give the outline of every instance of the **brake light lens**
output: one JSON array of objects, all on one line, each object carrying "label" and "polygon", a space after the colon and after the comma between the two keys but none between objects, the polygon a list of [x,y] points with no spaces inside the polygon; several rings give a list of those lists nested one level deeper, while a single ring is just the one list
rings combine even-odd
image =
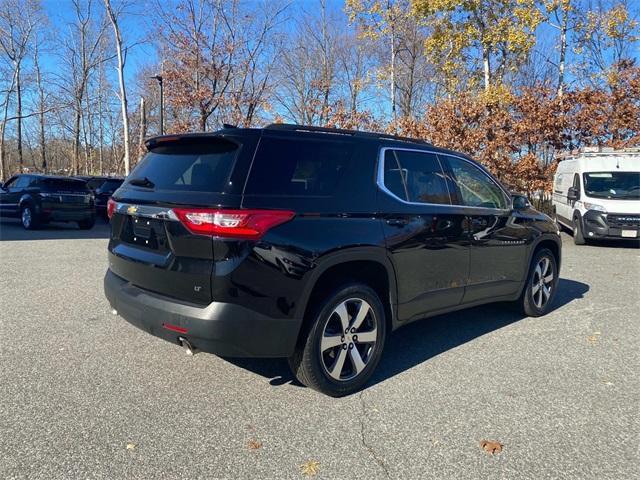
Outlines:
[{"label": "brake light lens", "polygon": [[111,198],[109,198],[107,204],[107,214],[109,219],[111,219],[114,213],[116,206],[116,202]]},{"label": "brake light lens", "polygon": [[296,213],[290,211],[276,210],[239,210],[217,209],[188,209],[176,208],[172,211],[188,230],[196,234],[256,240],[263,236],[268,230],[292,219]]}]

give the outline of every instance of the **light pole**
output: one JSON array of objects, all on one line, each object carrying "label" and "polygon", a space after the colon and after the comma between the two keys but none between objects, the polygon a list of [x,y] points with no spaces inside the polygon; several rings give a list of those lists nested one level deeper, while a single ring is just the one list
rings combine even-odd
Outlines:
[{"label": "light pole", "polygon": [[159,84],[160,92],[160,135],[164,135],[164,125],[163,114],[164,106],[163,83],[163,77],[160,75],[156,75],[149,78],[151,78],[157,80]]}]

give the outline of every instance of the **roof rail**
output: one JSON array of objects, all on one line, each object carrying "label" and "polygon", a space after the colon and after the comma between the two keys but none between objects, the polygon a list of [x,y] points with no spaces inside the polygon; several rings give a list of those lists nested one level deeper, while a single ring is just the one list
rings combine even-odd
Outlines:
[{"label": "roof rail", "polygon": [[273,123],[265,127],[265,129],[274,130],[294,131],[299,132],[313,132],[339,135],[343,135],[361,138],[382,139],[400,141],[430,145],[432,145],[424,140],[412,138],[372,132],[367,132],[356,130],[342,129],[326,127],[311,126],[292,124],[283,124]]}]

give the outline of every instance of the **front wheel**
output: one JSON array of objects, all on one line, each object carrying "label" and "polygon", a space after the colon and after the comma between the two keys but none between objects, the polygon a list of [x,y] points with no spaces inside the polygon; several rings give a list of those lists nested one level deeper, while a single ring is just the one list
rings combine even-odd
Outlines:
[{"label": "front wheel", "polygon": [[38,221],[34,213],[33,209],[30,205],[26,205],[21,208],[21,222],[23,226],[26,230],[32,230],[38,228]]},{"label": "front wheel", "polygon": [[579,217],[575,217],[573,224],[573,239],[575,245],[586,245],[586,240],[583,233],[582,228],[581,221]]},{"label": "front wheel", "polygon": [[544,315],[549,312],[556,292],[558,281],[557,259],[549,249],[544,248],[537,251],[533,257],[527,281],[520,299],[521,307],[524,314],[531,317],[536,317]]},{"label": "front wheel", "polygon": [[386,333],[385,310],[376,292],[366,284],[352,283],[338,289],[324,298],[319,304],[309,320],[311,321],[293,356],[289,358],[289,364],[296,378],[305,385],[333,397],[339,397],[356,392],[369,380],[381,357]]}]

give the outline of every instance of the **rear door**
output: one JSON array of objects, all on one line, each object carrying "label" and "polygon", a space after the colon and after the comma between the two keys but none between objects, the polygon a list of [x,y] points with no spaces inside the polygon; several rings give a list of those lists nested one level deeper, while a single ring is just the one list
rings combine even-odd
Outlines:
[{"label": "rear door", "polygon": [[113,273],[141,288],[186,301],[204,304],[210,303],[212,298],[212,281],[214,266],[214,243],[224,251],[228,246],[209,235],[195,233],[181,222],[176,211],[182,209],[239,208],[244,181],[257,138],[253,136],[238,137],[202,136],[162,137],[151,149],[113,196],[116,206],[111,222],[112,230],[109,245],[109,265]]},{"label": "rear door", "polygon": [[397,148],[383,148],[379,161],[378,182],[380,188],[379,203],[382,213],[385,238],[396,272],[398,288],[399,316],[401,320],[419,318],[426,313],[458,305],[462,301],[469,268],[469,240],[464,209],[452,204],[447,178],[437,155],[426,151]]}]

